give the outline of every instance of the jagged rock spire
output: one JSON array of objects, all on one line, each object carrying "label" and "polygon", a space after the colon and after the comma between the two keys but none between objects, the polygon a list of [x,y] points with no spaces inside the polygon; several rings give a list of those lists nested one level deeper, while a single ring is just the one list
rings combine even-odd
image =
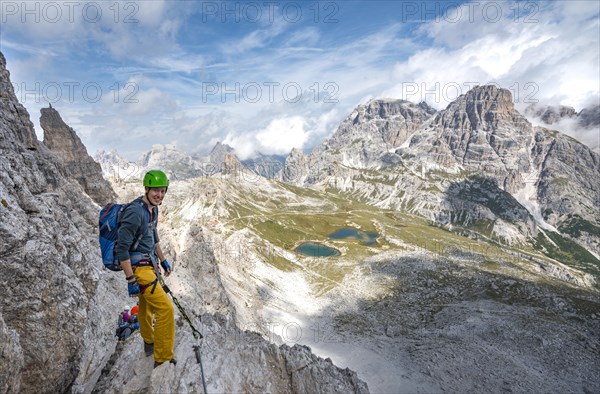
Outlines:
[{"label": "jagged rock spire", "polygon": [[44,131],[44,139],[43,143],[59,157],[64,165],[67,177],[74,179],[83,187],[87,194],[99,204],[103,205],[117,198],[111,186],[102,176],[101,166],[88,154],[87,150],[74,130],[63,121],[58,111],[51,107],[41,109],[40,125]]}]

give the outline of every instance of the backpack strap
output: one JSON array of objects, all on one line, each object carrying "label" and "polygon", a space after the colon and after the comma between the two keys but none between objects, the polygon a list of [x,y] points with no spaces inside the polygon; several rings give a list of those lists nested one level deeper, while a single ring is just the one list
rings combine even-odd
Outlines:
[{"label": "backpack strap", "polygon": [[[150,220],[149,215],[150,215],[146,208],[144,203],[140,199],[140,205],[142,206],[144,213],[144,219],[142,229],[138,236],[136,238],[130,250],[133,251],[137,250],[138,247],[141,240],[146,233],[147,232]],[[154,212],[154,208],[153,206],[153,210]]]}]

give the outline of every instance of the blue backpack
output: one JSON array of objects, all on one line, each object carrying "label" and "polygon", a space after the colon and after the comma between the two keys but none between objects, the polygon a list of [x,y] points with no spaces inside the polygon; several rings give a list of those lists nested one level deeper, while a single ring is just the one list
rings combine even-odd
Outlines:
[{"label": "blue backpack", "polygon": [[[122,212],[134,202],[127,204],[115,204],[109,203],[99,212],[99,240],[103,263],[106,268],[113,271],[121,271],[122,269],[116,254],[116,246],[118,242],[118,230],[120,225]],[[137,248],[141,239],[147,231],[149,223],[149,215],[145,215],[145,221],[141,232],[139,233],[129,251],[135,251]]]}]

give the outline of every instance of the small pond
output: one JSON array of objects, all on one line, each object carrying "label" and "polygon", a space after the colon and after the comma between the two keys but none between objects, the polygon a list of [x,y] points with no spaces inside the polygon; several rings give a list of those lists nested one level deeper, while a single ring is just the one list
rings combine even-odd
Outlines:
[{"label": "small pond", "polygon": [[342,228],[327,236],[330,238],[335,239],[354,238],[359,240],[363,242],[366,246],[371,246],[376,244],[376,240],[379,235],[377,233],[360,231],[354,228]]},{"label": "small pond", "polygon": [[313,242],[304,242],[294,249],[294,251],[303,255],[311,257],[323,257],[338,256],[342,253],[338,250],[319,243]]}]

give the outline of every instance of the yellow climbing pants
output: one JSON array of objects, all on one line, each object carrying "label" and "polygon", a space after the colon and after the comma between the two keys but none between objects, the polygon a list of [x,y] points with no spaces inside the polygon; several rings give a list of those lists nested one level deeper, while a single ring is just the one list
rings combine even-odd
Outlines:
[{"label": "yellow climbing pants", "polygon": [[[175,334],[174,313],[173,305],[171,300],[160,284],[148,286],[143,293],[139,295],[139,308],[138,317],[141,335],[145,343],[154,343],[154,360],[160,363],[168,361],[174,358],[174,338]],[[146,285],[156,280],[156,274],[152,266],[143,266],[135,269],[134,274],[140,285]],[[155,318],[155,323],[153,328],[153,321]]]}]

